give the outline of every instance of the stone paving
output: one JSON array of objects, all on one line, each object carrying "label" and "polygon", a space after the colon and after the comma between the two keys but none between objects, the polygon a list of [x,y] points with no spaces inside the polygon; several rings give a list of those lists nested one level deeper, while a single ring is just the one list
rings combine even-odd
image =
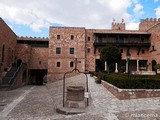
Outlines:
[{"label": "stone paving", "polygon": [[[62,81],[58,81],[54,83],[41,86],[26,86],[15,90],[9,91],[0,91],[0,120],[160,120],[160,98],[146,98],[140,99],[124,100],[120,100],[115,97],[100,84],[96,84],[93,77],[88,76],[89,80],[89,93],[91,97],[89,100],[89,107],[87,107],[86,112],[82,114],[68,115],[64,115],[56,113],[56,106],[62,104]],[[81,85],[85,86],[85,76],[81,74],[70,78],[66,80],[66,86],[73,85]]]}]

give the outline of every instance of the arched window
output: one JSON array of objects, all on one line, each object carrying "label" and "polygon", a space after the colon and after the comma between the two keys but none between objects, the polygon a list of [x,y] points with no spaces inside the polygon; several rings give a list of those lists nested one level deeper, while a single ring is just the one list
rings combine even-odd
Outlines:
[{"label": "arched window", "polygon": [[5,52],[5,45],[3,45],[2,48],[2,64],[4,62]]},{"label": "arched window", "polygon": [[74,67],[74,62],[72,60],[70,63],[70,67]]}]

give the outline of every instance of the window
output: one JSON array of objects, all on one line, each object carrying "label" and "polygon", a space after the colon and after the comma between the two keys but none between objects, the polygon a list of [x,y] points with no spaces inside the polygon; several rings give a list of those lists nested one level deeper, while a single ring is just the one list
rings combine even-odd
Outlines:
[{"label": "window", "polygon": [[90,53],[90,48],[87,48],[87,53]]},{"label": "window", "polygon": [[121,53],[123,53],[123,49],[121,49]]},{"label": "window", "polygon": [[61,54],[61,49],[62,48],[58,47],[56,49],[56,54]]},{"label": "window", "polygon": [[41,64],[41,61],[39,61],[39,64]]},{"label": "window", "polygon": [[90,41],[90,37],[88,37],[88,41]]},{"label": "window", "polygon": [[70,54],[74,54],[74,48],[70,48]]},{"label": "window", "polygon": [[60,67],[61,65],[61,63],[59,62],[57,62],[57,67]]},{"label": "window", "polygon": [[98,50],[99,54],[101,52],[101,48],[99,48]]},{"label": "window", "polygon": [[60,35],[57,35],[57,40],[61,39],[60,38]]},{"label": "window", "polygon": [[2,50],[2,64],[4,62],[5,50],[5,45],[3,45]]},{"label": "window", "polygon": [[142,48],[142,54],[146,53],[145,52],[144,48],[143,50]]},{"label": "window", "polygon": [[12,49],[12,64],[14,61],[14,51]]},{"label": "window", "polygon": [[74,35],[71,35],[70,39],[73,40],[74,40]]},{"label": "window", "polygon": [[153,52],[155,49],[154,44],[152,47]]},{"label": "window", "polygon": [[70,63],[70,67],[74,67],[74,62],[72,60]]}]

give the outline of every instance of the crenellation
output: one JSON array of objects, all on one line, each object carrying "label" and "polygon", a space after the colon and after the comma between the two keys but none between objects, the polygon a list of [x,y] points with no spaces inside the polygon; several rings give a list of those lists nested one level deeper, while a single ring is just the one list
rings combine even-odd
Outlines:
[{"label": "crenellation", "polygon": [[20,40],[41,40],[39,41],[43,40],[42,41],[44,40],[47,41],[45,40],[49,41],[49,38],[47,37],[36,37],[28,36],[30,37],[27,36],[23,37],[25,36],[21,36],[19,37],[18,35],[17,39]]},{"label": "crenellation", "polygon": [[157,25],[159,22],[160,24],[160,18],[156,19],[158,18],[149,18],[151,19],[147,18],[143,21],[141,21],[141,23],[139,25],[139,30],[142,31],[146,31]]},{"label": "crenellation", "polygon": [[125,23],[121,22],[123,23],[118,23],[112,22],[112,30],[125,30]]},{"label": "crenellation", "polygon": [[153,20],[153,18],[150,18],[150,22],[154,21]]}]

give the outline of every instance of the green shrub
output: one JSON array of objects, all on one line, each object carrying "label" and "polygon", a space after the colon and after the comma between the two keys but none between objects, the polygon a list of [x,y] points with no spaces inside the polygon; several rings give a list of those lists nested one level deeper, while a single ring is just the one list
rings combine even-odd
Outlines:
[{"label": "green shrub", "polygon": [[159,75],[153,76],[149,76],[145,75],[147,76],[135,75],[130,75],[130,76],[129,78],[127,74],[119,73],[110,73],[110,74],[103,72],[100,72],[96,73],[97,76],[102,79],[109,83],[114,85],[118,87],[118,88],[127,89],[160,89],[160,77]]}]

